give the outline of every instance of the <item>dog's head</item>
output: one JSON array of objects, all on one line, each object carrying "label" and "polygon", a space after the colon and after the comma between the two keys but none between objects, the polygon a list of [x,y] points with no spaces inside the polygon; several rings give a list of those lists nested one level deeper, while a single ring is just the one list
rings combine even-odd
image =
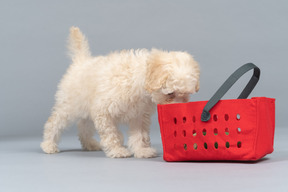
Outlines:
[{"label": "dog's head", "polygon": [[153,49],[147,61],[147,65],[146,82],[145,87],[147,91],[151,94],[153,102],[159,104],[163,104],[185,102],[189,102],[189,95],[194,93],[199,90],[199,80],[200,72],[198,64],[191,55],[185,52],[167,52]]}]

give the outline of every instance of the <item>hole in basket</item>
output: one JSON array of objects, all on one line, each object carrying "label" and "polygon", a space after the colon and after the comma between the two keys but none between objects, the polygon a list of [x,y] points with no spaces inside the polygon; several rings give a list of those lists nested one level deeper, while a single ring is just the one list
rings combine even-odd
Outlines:
[{"label": "hole in basket", "polygon": [[237,114],[236,117],[237,120],[239,121],[241,117],[240,114]]},{"label": "hole in basket", "polygon": [[237,147],[240,148],[242,147],[242,145],[241,141],[238,141],[237,143]]},{"label": "hole in basket", "polygon": [[186,117],[183,117],[183,123],[186,123]]},{"label": "hole in basket", "polygon": [[218,129],[216,127],[214,130],[214,135],[218,135]]},{"label": "hole in basket", "polygon": [[241,133],[241,128],[239,126],[237,129],[237,133],[241,134],[239,133]]},{"label": "hole in basket", "polygon": [[213,116],[213,120],[216,121],[218,120],[218,118],[217,114],[214,114]]},{"label": "hole in basket", "polygon": [[218,142],[215,142],[214,145],[215,149],[218,149]]},{"label": "hole in basket", "polygon": [[206,128],[205,130],[204,128],[202,132],[205,137],[207,133],[207,132]]},{"label": "hole in basket", "polygon": [[187,150],[187,144],[184,144],[184,150]]},{"label": "hole in basket", "polygon": [[229,135],[229,128],[225,128],[225,134],[228,135]]},{"label": "hole in basket", "polygon": [[230,143],[228,142],[226,142],[226,148],[229,148],[230,147]]},{"label": "hole in basket", "polygon": [[185,138],[186,136],[186,130],[183,130],[182,133]]},{"label": "hole in basket", "polygon": [[208,149],[208,146],[206,142],[204,144],[204,148],[207,149]]},{"label": "hole in basket", "polygon": [[193,136],[195,137],[197,135],[196,130],[193,130],[192,133]]},{"label": "hole in basket", "polygon": [[198,147],[197,143],[194,143],[193,147],[196,151]]},{"label": "hole in basket", "polygon": [[174,137],[177,137],[177,131],[174,131]]},{"label": "hole in basket", "polygon": [[227,114],[226,113],[224,117],[225,121],[228,121],[229,119],[229,115]]},{"label": "hole in basket", "polygon": [[196,121],[196,117],[194,115],[192,119],[195,124]]},{"label": "hole in basket", "polygon": [[174,124],[177,124],[177,118],[175,116],[174,120]]}]

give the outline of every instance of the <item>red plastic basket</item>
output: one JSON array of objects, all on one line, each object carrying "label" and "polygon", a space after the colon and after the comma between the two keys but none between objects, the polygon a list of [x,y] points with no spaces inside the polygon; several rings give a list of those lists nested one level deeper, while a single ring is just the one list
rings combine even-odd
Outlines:
[{"label": "red plastic basket", "polygon": [[[229,78],[209,101],[203,101],[186,103],[158,105],[158,116],[161,132],[163,148],[163,158],[167,161],[198,161],[221,160],[250,161],[258,160],[268,154],[273,152],[275,121],[275,99],[263,97],[254,97],[250,99],[242,99],[248,96],[258,81],[260,74],[260,69],[253,64],[246,64],[240,68],[233,74]],[[254,74],[250,81],[240,96],[240,99],[224,100],[219,100],[236,81],[241,76],[250,69],[254,69]],[[231,78],[234,79],[231,83]]]}]

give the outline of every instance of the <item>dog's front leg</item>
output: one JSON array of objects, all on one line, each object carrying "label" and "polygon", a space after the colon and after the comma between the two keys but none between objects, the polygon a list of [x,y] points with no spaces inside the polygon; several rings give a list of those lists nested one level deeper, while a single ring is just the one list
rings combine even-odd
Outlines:
[{"label": "dog's front leg", "polygon": [[131,150],[136,158],[149,158],[156,157],[156,150],[153,148],[151,148],[150,138],[149,134],[150,130],[150,115],[148,114],[143,114],[143,115],[131,120],[129,124],[129,136],[128,145]]},{"label": "dog's front leg", "polygon": [[123,140],[122,136],[118,130],[112,118],[108,115],[97,115],[94,119],[93,117],[94,124],[99,134],[100,138],[100,143],[101,147],[106,154],[107,157],[114,158],[122,158],[129,157],[132,155],[130,151],[123,146]]}]

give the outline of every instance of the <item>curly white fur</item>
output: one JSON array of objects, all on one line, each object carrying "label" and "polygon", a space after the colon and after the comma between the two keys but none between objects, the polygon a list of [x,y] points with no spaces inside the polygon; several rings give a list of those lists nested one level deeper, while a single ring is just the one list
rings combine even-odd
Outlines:
[{"label": "curly white fur", "polygon": [[[150,126],[150,118],[155,110],[157,104],[166,104],[176,102],[187,102],[189,99],[189,94],[195,93],[199,88],[199,68],[197,62],[187,52],[169,52],[153,49],[149,51],[145,49],[137,50],[127,50],[112,53],[107,56],[92,57],[90,53],[88,44],[85,37],[77,27],[70,28],[69,47],[72,63],[60,83],[56,95],[56,102],[51,115],[45,125],[44,130],[44,139],[41,145],[44,152],[49,153],[55,153],[59,151],[57,145],[62,131],[70,122],[78,121],[79,137],[81,143],[84,150],[103,150],[108,157],[130,157],[133,153],[136,158],[147,158],[156,156],[156,151],[151,147],[149,134]],[[117,125],[120,121],[129,124],[129,131],[128,150],[123,145],[123,139],[122,134],[118,131]],[[100,136],[100,145],[93,137],[96,130]]]}]

